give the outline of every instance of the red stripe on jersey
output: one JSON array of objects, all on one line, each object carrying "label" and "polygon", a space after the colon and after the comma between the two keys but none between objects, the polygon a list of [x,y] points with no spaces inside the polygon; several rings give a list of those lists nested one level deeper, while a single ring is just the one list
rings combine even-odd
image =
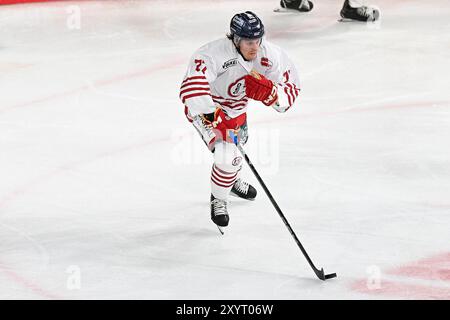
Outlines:
[{"label": "red stripe on jersey", "polygon": [[289,105],[293,105],[295,101],[296,98],[292,90],[288,90],[289,95],[290,94],[292,101],[293,102]]},{"label": "red stripe on jersey", "polygon": [[238,103],[233,105],[229,103],[225,102],[218,101],[214,99],[213,100],[213,101],[218,103],[222,105],[223,106],[233,109],[235,109],[240,107],[244,107],[248,104],[246,103]]},{"label": "red stripe on jersey", "polygon": [[186,87],[194,85],[204,85],[209,87],[209,83],[205,81],[203,82],[198,81],[196,82],[188,82],[184,84],[179,88],[182,89],[185,87]]},{"label": "red stripe on jersey", "polygon": [[231,106],[239,104],[247,104],[248,102],[247,100],[243,101],[229,101],[217,99],[213,97],[213,100],[217,102],[222,104],[226,104]]},{"label": "red stripe on jersey", "polygon": [[209,96],[211,95],[207,92],[199,92],[201,93],[196,93],[184,96],[182,99],[182,103],[186,103],[184,102],[189,99],[194,97],[205,96]]},{"label": "red stripe on jersey", "polygon": [[234,110],[241,110],[245,108],[247,106],[245,106],[241,107],[231,108]]},{"label": "red stripe on jersey", "polygon": [[289,82],[285,83],[287,87],[288,86],[291,90],[291,94],[292,93],[294,97],[297,97],[300,90],[297,88],[295,84],[291,83],[287,83]]},{"label": "red stripe on jersey", "polygon": [[284,92],[285,92],[288,99],[288,103],[290,107],[292,104],[292,97],[290,93],[287,91],[290,90],[286,87],[284,87]]},{"label": "red stripe on jersey", "polygon": [[292,97],[293,101],[293,103],[298,95],[298,91],[294,88],[296,86],[290,83],[286,83],[286,86],[289,87],[289,91]]},{"label": "red stripe on jersey", "polygon": [[239,99],[226,98],[219,96],[213,96],[215,95],[211,96],[215,99],[220,99],[232,102],[235,102],[248,101],[248,98],[244,96],[243,98]]},{"label": "red stripe on jersey", "polygon": [[204,91],[209,93],[209,88],[197,87],[191,87],[193,88],[189,88],[184,90],[180,92],[180,97],[182,97],[186,92],[197,91]]},{"label": "red stripe on jersey", "polygon": [[195,76],[191,77],[185,78],[183,82],[181,83],[184,83],[190,80],[201,79],[205,79],[206,81],[206,77],[204,76]]}]

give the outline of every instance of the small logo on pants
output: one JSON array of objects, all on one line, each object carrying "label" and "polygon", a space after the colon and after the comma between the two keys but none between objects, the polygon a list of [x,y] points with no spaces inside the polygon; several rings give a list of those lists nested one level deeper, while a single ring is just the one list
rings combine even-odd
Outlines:
[{"label": "small logo on pants", "polygon": [[239,157],[234,158],[232,162],[233,167],[234,166],[238,166],[240,165],[242,161],[242,157],[238,156]]}]

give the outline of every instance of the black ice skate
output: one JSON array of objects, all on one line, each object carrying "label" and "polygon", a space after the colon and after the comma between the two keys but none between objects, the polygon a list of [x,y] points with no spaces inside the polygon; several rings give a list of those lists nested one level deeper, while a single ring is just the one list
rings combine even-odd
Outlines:
[{"label": "black ice skate", "polygon": [[[210,197],[211,205],[211,220],[219,227],[224,227],[228,226],[229,220],[229,216],[227,210],[227,202],[228,201],[215,198],[211,193],[211,199]],[[218,229],[222,232],[220,228]]]},{"label": "black ice skate", "polygon": [[232,188],[230,192],[230,194],[247,200],[254,200],[257,194],[257,192],[255,188],[248,183],[239,178],[240,179],[237,179]]},{"label": "black ice skate", "polygon": [[379,16],[379,10],[365,6],[356,7],[356,8],[350,6],[349,1],[345,0],[343,7],[340,12],[342,19],[341,21],[349,21],[353,20],[367,22],[367,21],[372,22],[378,20]]},{"label": "black ice skate", "polygon": [[280,3],[281,9],[275,11],[290,10],[288,9],[296,10],[302,12],[308,12],[312,10],[313,8],[313,4],[311,1],[307,0],[281,0]]}]

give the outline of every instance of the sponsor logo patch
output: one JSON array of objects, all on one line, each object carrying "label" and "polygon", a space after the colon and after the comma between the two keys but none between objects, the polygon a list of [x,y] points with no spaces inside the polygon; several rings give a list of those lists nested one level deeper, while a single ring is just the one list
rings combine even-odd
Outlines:
[{"label": "sponsor logo patch", "polygon": [[272,67],[273,64],[272,63],[267,57],[262,57],[261,60],[261,65],[265,67],[269,67],[268,68]]},{"label": "sponsor logo patch", "polygon": [[230,60],[229,60],[225,62],[224,63],[222,67],[224,69],[226,69],[233,66],[237,65],[237,59],[235,58]]}]

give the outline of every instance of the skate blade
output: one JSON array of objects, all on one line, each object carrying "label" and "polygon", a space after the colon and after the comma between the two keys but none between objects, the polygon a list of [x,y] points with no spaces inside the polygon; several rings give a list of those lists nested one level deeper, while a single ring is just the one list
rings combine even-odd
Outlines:
[{"label": "skate blade", "polygon": [[274,11],[272,12],[283,13],[289,12],[288,9],[279,7],[272,10]]},{"label": "skate blade", "polygon": [[302,10],[290,8],[276,7],[278,8],[273,9],[274,12],[281,13],[287,13],[292,12],[304,14],[305,13],[309,13],[312,9],[312,8],[309,10]]},{"label": "skate blade", "polygon": [[362,21],[346,18],[341,18],[336,21],[341,22],[347,23],[349,22],[354,23],[358,23],[362,24],[373,23],[377,21]]},{"label": "skate blade", "polygon": [[274,9],[273,8],[273,12],[282,13],[294,13],[292,12],[299,13],[307,13],[306,11],[304,12],[300,11],[296,9],[286,8],[279,7]]},{"label": "skate blade", "polygon": [[[363,22],[361,21],[355,20],[347,18],[341,18],[337,20],[340,22]],[[363,23],[365,23],[364,21]]]},{"label": "skate blade", "polygon": [[223,236],[224,234],[223,228],[217,225],[216,225],[219,231]]},{"label": "skate blade", "polygon": [[250,199],[243,198],[231,191],[230,190],[230,195],[234,197],[248,201],[253,201],[257,198],[248,198]]}]

